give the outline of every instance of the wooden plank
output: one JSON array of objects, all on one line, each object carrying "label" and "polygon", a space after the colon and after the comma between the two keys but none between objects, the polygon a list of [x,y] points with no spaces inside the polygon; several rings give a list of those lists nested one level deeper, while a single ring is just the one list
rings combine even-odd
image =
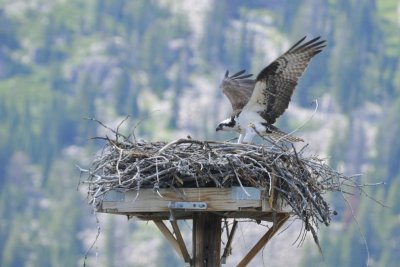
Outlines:
[{"label": "wooden plank", "polygon": [[193,220],[193,235],[192,239],[193,245],[193,267],[199,267],[220,266],[221,233],[221,217],[218,215],[213,213],[195,212]]},{"label": "wooden plank", "polygon": [[[98,212],[115,213],[155,212],[169,212],[168,203],[171,201],[205,202],[206,202],[208,206],[206,211],[236,211],[240,210],[255,211],[260,211],[262,206],[260,194],[258,194],[248,196],[241,187],[233,187],[231,188],[188,188],[180,189],[180,193],[172,189],[160,189],[158,194],[151,189],[144,189],[140,190],[138,196],[136,191],[129,191],[125,193],[124,201],[103,201],[102,206]],[[246,192],[257,192],[255,188],[249,187],[245,188]],[[264,211],[270,211],[272,210],[264,206]]]},{"label": "wooden plank", "polygon": [[[252,211],[221,211],[217,213],[226,218],[242,218],[272,222],[274,220],[274,216],[272,212]],[[129,220],[143,220],[147,221],[152,220],[169,220],[171,216],[169,212],[162,212],[144,213],[142,212],[134,213],[114,213],[121,215],[130,215]],[[174,211],[174,218],[177,220],[189,220],[193,218],[193,211]]]},{"label": "wooden plank", "polygon": [[177,240],[170,231],[164,223],[160,220],[155,220],[153,221],[158,228],[164,236],[169,242],[181,258],[186,261],[185,256],[187,255],[184,256],[180,248],[180,246]]},{"label": "wooden plank", "polygon": [[266,233],[254,246],[243,259],[237,266],[238,267],[245,267],[255,256],[267,243],[279,229],[288,219],[291,216],[288,214],[277,214],[277,221]]},{"label": "wooden plank", "polygon": [[225,248],[223,254],[221,258],[221,262],[224,264],[226,263],[226,259],[230,254],[231,256],[231,244],[235,234],[237,227],[237,223],[239,223],[235,220],[233,223],[230,234],[229,235]]},{"label": "wooden plank", "polygon": [[182,236],[176,220],[171,220],[173,221],[170,221],[174,231],[180,250],[186,263],[190,263],[191,259]]}]

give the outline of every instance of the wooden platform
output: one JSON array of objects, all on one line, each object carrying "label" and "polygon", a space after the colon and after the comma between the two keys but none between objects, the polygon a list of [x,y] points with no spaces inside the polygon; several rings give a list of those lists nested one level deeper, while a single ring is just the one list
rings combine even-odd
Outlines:
[{"label": "wooden platform", "polygon": [[[230,247],[237,225],[237,221],[234,222],[229,232],[226,246],[221,257],[221,223],[223,218],[243,218],[273,222],[273,226],[260,239],[237,266],[246,266],[279,229],[290,216],[292,211],[290,207],[283,200],[273,197],[275,192],[267,192],[251,187],[232,187],[230,188],[197,188],[161,189],[157,191],[150,189],[133,190],[125,192],[111,191],[107,193],[97,211],[105,213],[124,215],[142,220],[152,220],[184,261],[195,267],[220,266],[226,259],[230,252]],[[181,219],[193,219],[192,258],[189,254],[177,223]],[[168,220],[171,224],[172,231],[165,225],[164,220]]]},{"label": "wooden platform", "polygon": [[[151,189],[142,189],[139,191],[132,191],[124,192],[112,191],[108,192],[97,212],[126,215],[145,220],[159,219],[164,220],[169,219],[172,209],[175,213],[176,219],[192,219],[192,211],[201,212],[215,212],[226,218],[248,218],[260,220],[273,221],[272,213],[281,212],[287,213],[291,211],[290,207],[281,200],[278,199],[274,204],[268,196],[268,193],[252,187],[233,187],[229,188],[193,188],[171,189],[161,189],[157,192]],[[197,207],[198,203],[205,204],[205,208]],[[193,207],[188,206],[186,203],[193,203]],[[182,205],[181,209],[179,206],[180,202]]]}]

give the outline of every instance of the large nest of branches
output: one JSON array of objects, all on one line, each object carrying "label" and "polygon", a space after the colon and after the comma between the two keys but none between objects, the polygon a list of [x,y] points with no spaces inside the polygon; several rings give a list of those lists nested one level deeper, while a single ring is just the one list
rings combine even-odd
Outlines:
[{"label": "large nest of branches", "polygon": [[187,139],[181,139],[168,143],[161,142],[131,141],[126,138],[106,139],[106,143],[103,149],[94,160],[90,170],[84,170],[89,175],[85,183],[89,184],[89,200],[95,206],[100,204],[104,195],[111,190],[125,191],[146,188],[174,188],[252,186],[268,192],[275,191],[275,196],[285,200],[291,207],[295,215],[305,223],[305,229],[310,230],[317,242],[315,228],[321,223],[329,225],[333,212],[324,198],[324,194],[329,191],[338,191],[343,192],[343,185],[354,185],[351,177],[345,176],[326,165],[323,160],[315,156],[305,156],[305,147],[297,152],[293,145],[276,144],[260,145],[237,144],[226,142],[202,141]]}]

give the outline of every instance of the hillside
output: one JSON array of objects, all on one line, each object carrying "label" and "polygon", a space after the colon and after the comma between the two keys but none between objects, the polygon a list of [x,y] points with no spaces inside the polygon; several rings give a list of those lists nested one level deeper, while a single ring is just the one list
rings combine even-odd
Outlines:
[{"label": "hillside", "polygon": [[[0,141],[0,266],[81,266],[85,253],[95,239],[99,225],[102,234],[88,257],[89,266],[182,266],[174,252],[153,225],[104,215],[99,216],[100,225],[86,203],[84,188],[78,188],[79,172],[75,165],[89,166],[92,157],[102,146],[101,142],[89,138],[106,134],[98,124],[84,118],[96,118],[114,128],[129,114],[129,120],[123,131],[134,131],[137,138],[168,141],[189,135],[197,139],[226,140],[235,135],[215,133],[215,127],[229,112],[229,103],[217,87],[227,68],[233,73],[245,68],[254,75],[302,36],[322,36],[329,44],[312,62],[300,81],[289,109],[279,122],[280,127],[288,131],[297,128],[310,117],[314,109],[313,100],[318,98],[319,108],[316,115],[298,134],[309,143],[309,152],[328,157],[330,165],[349,174],[362,173],[361,183],[378,183],[385,180],[385,185],[370,188],[368,194],[388,206],[383,207],[366,196],[356,193],[348,200],[351,210],[338,194],[330,196],[339,214],[329,228],[320,230],[325,262],[314,247],[306,244],[299,248],[293,245],[299,225],[295,224],[271,245],[272,250],[263,253],[251,266],[278,266],[283,263],[292,266],[364,266],[368,254],[363,239],[367,239],[371,266],[398,266],[400,196],[400,124],[400,6],[398,1],[338,0],[325,1],[303,0],[294,3],[290,1],[235,1],[221,0],[194,1],[152,0],[148,1],[98,0],[44,1],[0,0]],[[241,241],[235,257],[265,228],[252,231],[243,223]],[[353,215],[357,217],[359,225],[354,222]]]}]

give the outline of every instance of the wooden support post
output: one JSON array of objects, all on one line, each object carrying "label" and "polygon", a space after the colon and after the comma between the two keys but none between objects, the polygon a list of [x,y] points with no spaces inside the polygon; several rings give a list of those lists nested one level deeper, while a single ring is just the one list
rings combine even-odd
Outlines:
[{"label": "wooden support post", "polygon": [[221,263],[220,262],[221,238],[221,216],[212,213],[204,212],[195,212],[193,216],[193,258],[192,267],[205,267],[212,266],[219,267]]},{"label": "wooden support post", "polygon": [[173,221],[170,221],[172,226],[178,243],[184,259],[186,261],[184,262],[190,263],[190,256],[187,249],[183,239],[179,228],[176,220],[171,220]]},{"label": "wooden support post", "polygon": [[[154,220],[154,222],[161,232],[170,243],[173,247],[175,250],[185,262],[190,262],[190,256],[187,251],[186,247],[184,243],[178,227],[178,232],[175,228],[173,224],[173,227],[177,238],[175,238],[168,228],[163,222],[162,220]],[[177,227],[177,223],[175,226]]]},{"label": "wooden support post", "polygon": [[238,221],[237,223],[236,219],[233,223],[228,239],[222,256],[221,259],[222,264],[224,264],[226,263],[226,259],[230,254],[231,256],[231,244],[234,237],[236,230]]},{"label": "wooden support post", "polygon": [[238,267],[245,267],[255,256],[267,243],[279,229],[288,219],[290,217],[289,214],[278,214],[277,216],[277,220],[274,224],[266,233],[254,246],[243,259],[237,266]]}]

